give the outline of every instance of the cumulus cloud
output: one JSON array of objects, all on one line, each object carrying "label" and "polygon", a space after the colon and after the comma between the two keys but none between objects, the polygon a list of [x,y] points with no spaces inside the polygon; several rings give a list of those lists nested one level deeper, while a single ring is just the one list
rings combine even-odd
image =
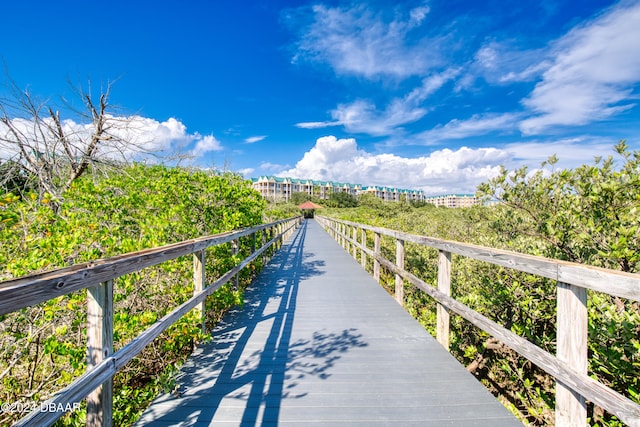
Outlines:
[{"label": "cumulus cloud", "polygon": [[429,12],[429,7],[421,6],[409,11],[408,16],[395,16],[390,21],[365,4],[346,7],[337,7],[333,8],[322,5],[316,5],[311,8],[311,21],[300,29],[300,37],[296,47],[295,61],[304,60],[317,63],[329,64],[337,74],[353,75],[371,78],[386,76],[401,78],[422,74],[441,62],[439,42],[425,38],[409,43],[408,36],[409,32],[422,24]]},{"label": "cumulus cloud", "polygon": [[193,148],[190,152],[191,155],[196,158],[202,157],[205,154],[212,151],[222,151],[222,146],[220,142],[213,135],[209,135],[201,137],[198,135],[197,139]]},{"label": "cumulus cloud", "polygon": [[522,103],[535,115],[522,121],[520,128],[524,134],[537,134],[552,126],[559,125],[582,125],[593,121],[607,118],[632,107],[633,87],[640,79],[640,30],[640,2],[627,6],[622,6],[611,10],[607,13],[574,29],[555,43],[552,48],[553,58],[551,64],[543,74],[542,80]]},{"label": "cumulus cloud", "polygon": [[479,184],[487,181],[498,174],[502,165],[510,169],[514,169],[524,165],[534,169],[550,156],[556,153],[560,160],[557,167],[575,167],[581,164],[592,162],[595,156],[611,151],[611,146],[585,137],[554,141],[521,142],[509,144],[503,147],[488,147],[472,148],[464,146],[456,149],[445,148],[417,157],[404,157],[393,154],[374,154],[359,148],[355,139],[351,138],[338,139],[334,136],[326,136],[318,139],[313,147],[303,155],[293,168],[281,170],[277,175],[282,176],[354,183],[365,185],[378,185],[425,190],[426,194],[459,193],[473,193]]},{"label": "cumulus cloud", "polygon": [[[189,133],[185,125],[174,117],[162,122],[149,118],[135,115],[133,116],[107,116],[107,125],[112,139],[104,143],[99,153],[104,157],[131,160],[141,160],[147,158],[155,158],[172,155],[176,153],[185,153],[196,158],[200,157],[211,151],[219,151],[223,149],[221,143],[212,135],[204,136],[198,133]],[[63,121],[63,128],[66,134],[73,138],[77,150],[82,150],[91,136],[91,125],[67,119]],[[29,137],[29,133],[34,129],[33,122],[26,119],[14,119],[11,123],[23,130],[23,134]],[[0,146],[0,158],[10,158],[16,155],[16,147],[3,142]],[[6,134],[7,130],[0,123],[0,134]],[[36,138],[31,136],[32,141]]]},{"label": "cumulus cloud", "polygon": [[454,191],[459,192],[473,192],[478,184],[496,175],[499,171],[499,165],[508,159],[508,152],[495,148],[473,148],[463,147],[457,150],[444,149],[435,151],[428,155],[414,158],[403,157],[392,154],[372,154],[358,148],[355,138],[338,139],[334,136],[327,136],[318,139],[315,144],[292,169],[282,171],[278,175],[285,176],[356,183],[367,185],[382,185],[406,188],[422,189],[431,194]]}]

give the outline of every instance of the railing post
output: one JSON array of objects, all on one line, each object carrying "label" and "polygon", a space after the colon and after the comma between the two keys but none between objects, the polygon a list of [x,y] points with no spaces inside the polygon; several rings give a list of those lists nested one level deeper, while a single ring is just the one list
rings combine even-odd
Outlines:
[{"label": "railing post", "polygon": [[363,229],[361,229],[361,243],[362,247],[361,252],[361,264],[364,269],[366,269],[366,255],[365,250],[367,246],[367,238],[366,231],[363,227]]},{"label": "railing post", "polygon": [[357,259],[357,228],[358,227],[354,226],[352,228],[352,256],[355,258],[353,259]]},{"label": "railing post", "polygon": [[375,232],[374,237],[374,251],[375,255],[374,259],[373,276],[376,281],[380,284],[380,263],[377,258],[380,256],[381,248],[381,236],[379,232]]},{"label": "railing post", "polygon": [[[87,370],[95,366],[113,353],[113,281],[109,280],[88,289],[87,308]],[[87,404],[86,426],[112,426],[113,379],[110,378],[88,395],[86,400]]]},{"label": "railing post", "polygon": [[[265,246],[266,244],[267,229],[263,229],[261,233],[261,248]],[[267,253],[266,249],[262,254],[262,267],[263,269],[266,265],[267,261]]]},{"label": "railing post", "polygon": [[256,246],[257,236],[257,232],[255,232],[251,234],[251,254],[255,253],[256,252],[257,244]]},{"label": "railing post", "polygon": [[[195,295],[203,291],[205,287],[205,251],[201,250],[193,254],[194,285],[194,295]],[[201,328],[203,333],[206,333],[205,316],[205,301],[202,301],[195,309],[197,314],[201,319]]]},{"label": "railing post", "polygon": [[[451,253],[440,249],[438,259],[438,290],[450,297],[451,291]],[[450,315],[447,309],[440,304],[437,304],[437,325],[436,336],[437,340],[445,349],[449,350]]]},{"label": "railing post", "polygon": [[343,246],[346,251],[348,251],[348,238],[347,240],[348,234],[348,226],[345,224],[343,224],[342,227],[342,232]]},{"label": "railing post", "polygon": [[[231,241],[232,251],[232,256],[236,256],[239,252],[239,239],[235,239]],[[238,291],[239,285],[239,273],[237,273],[234,277],[234,290]]]},{"label": "railing post", "polygon": [[[559,282],[557,286],[557,358],[564,362],[577,372],[587,375],[588,369],[588,343],[587,339],[588,329],[587,290],[584,288]],[[587,412],[585,398],[571,390],[570,388],[557,380],[556,389],[556,426],[585,426],[587,422]]]},{"label": "railing post", "polygon": [[[405,255],[404,241],[396,238],[396,266],[400,269],[404,269],[405,259],[404,261]],[[396,273],[395,278],[395,298],[399,304],[403,305],[404,296],[403,281],[403,277]]]},{"label": "railing post", "polygon": [[272,232],[271,239],[275,238],[274,247],[273,245],[274,250],[274,254],[273,254],[275,257],[275,251],[276,253],[279,248],[280,239],[279,236],[279,225],[276,225],[272,227],[271,232]]}]

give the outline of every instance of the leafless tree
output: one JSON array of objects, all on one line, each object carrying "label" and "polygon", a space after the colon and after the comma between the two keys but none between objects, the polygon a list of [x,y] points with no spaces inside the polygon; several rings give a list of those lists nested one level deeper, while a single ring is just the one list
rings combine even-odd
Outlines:
[{"label": "leafless tree", "polygon": [[[59,201],[72,182],[93,168],[101,168],[115,161],[126,160],[128,153],[143,150],[143,145],[135,131],[132,116],[121,116],[115,115],[109,101],[112,85],[110,81],[97,96],[91,90],[91,86],[74,88],[75,95],[78,100],[79,108],[73,106],[72,102],[64,101],[60,104],[55,104],[49,100],[41,101],[28,90],[20,89],[13,80],[9,80],[10,96],[0,99],[0,160],[15,167],[1,169],[15,173],[15,168],[35,181],[40,194],[48,193]],[[56,105],[60,105],[72,118],[63,119]]]}]

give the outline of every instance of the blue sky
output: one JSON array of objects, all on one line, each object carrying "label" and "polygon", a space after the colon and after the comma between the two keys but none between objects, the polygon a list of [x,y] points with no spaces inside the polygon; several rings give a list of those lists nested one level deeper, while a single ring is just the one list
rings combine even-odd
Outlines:
[{"label": "blue sky", "polygon": [[495,175],[500,167],[537,166],[551,154],[559,155],[561,168],[592,162],[594,156],[609,155],[619,139],[626,139],[632,148],[640,149],[640,1],[572,0],[462,0],[338,2],[272,1],[235,2],[230,0],[169,2],[160,1],[60,2],[4,2],[0,57],[15,83],[45,98],[69,96],[69,83],[91,82],[94,87],[116,79],[110,98],[122,115],[135,117],[138,128],[148,134],[149,148],[165,154],[180,152],[190,158],[182,163],[230,169],[251,177],[268,174],[423,189],[429,194],[474,191],[477,184]]}]

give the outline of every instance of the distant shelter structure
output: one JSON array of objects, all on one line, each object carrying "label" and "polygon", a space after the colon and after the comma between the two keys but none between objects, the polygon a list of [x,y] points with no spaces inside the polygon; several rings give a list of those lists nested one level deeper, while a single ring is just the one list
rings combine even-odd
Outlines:
[{"label": "distant shelter structure", "polygon": [[310,201],[306,202],[299,205],[298,206],[302,211],[304,217],[307,218],[313,218],[315,214],[315,210],[320,209],[323,207]]}]

